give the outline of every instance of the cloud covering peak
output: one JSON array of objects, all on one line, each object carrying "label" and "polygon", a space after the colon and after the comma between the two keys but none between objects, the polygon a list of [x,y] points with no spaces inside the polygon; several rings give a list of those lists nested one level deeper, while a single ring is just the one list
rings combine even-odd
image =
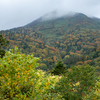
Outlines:
[{"label": "cloud covering peak", "polygon": [[[100,18],[100,10],[99,12],[100,6],[100,0],[0,0],[0,15],[1,13],[0,20],[0,30],[14,28],[12,27],[17,27],[25,25],[30,22],[31,22],[36,19],[48,13],[53,11],[57,11],[57,13],[54,12],[52,13],[53,17],[54,17],[56,17],[64,15],[69,13],[70,12],[78,12],[83,13],[89,16],[93,16],[98,17]],[[50,14],[49,16],[51,16],[52,17]],[[48,15],[46,16],[48,17]]]}]

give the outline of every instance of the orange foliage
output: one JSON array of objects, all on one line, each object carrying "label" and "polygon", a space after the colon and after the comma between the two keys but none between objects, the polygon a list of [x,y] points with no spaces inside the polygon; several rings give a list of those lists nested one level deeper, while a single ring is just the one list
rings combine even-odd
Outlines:
[{"label": "orange foliage", "polygon": [[18,41],[20,43],[23,41]]},{"label": "orange foliage", "polygon": [[51,50],[55,52],[58,50],[53,47],[50,47]]},{"label": "orange foliage", "polygon": [[100,51],[100,45],[96,50],[96,51]]},{"label": "orange foliage", "polygon": [[92,62],[92,60],[88,60],[84,62],[84,64],[88,64]]},{"label": "orange foliage", "polygon": [[39,58],[42,59],[41,55]]},{"label": "orange foliage", "polygon": [[36,38],[34,41],[37,42]]},{"label": "orange foliage", "polygon": [[88,45],[84,45],[83,48],[88,48]]},{"label": "orange foliage", "polygon": [[10,42],[13,46],[15,42],[14,40],[10,40]]},{"label": "orange foliage", "polygon": [[80,61],[75,64],[79,65],[82,65],[83,63],[84,62]]},{"label": "orange foliage", "polygon": [[80,38],[75,38],[75,40],[78,40]]},{"label": "orange foliage", "polygon": [[40,46],[38,45],[40,44],[36,43],[37,46]]},{"label": "orange foliage", "polygon": [[50,48],[48,45],[45,45],[45,47]]},{"label": "orange foliage", "polygon": [[50,49],[55,52],[58,50],[53,47],[50,47],[47,45],[44,46]]},{"label": "orange foliage", "polygon": [[80,41],[78,42],[77,43],[78,46],[82,44],[81,43]]},{"label": "orange foliage", "polygon": [[100,41],[100,38],[97,38],[94,40],[99,41]]},{"label": "orange foliage", "polygon": [[39,41],[39,43],[43,44],[43,41]]},{"label": "orange foliage", "polygon": [[94,43],[90,43],[91,47],[92,46],[96,45]]},{"label": "orange foliage", "polygon": [[66,43],[66,41],[63,42]]},{"label": "orange foliage", "polygon": [[39,50],[35,51],[38,53],[41,53],[41,51]]},{"label": "orange foliage", "polygon": [[20,34],[16,34],[16,37],[20,36],[18,35]]},{"label": "orange foliage", "polygon": [[9,36],[6,36],[7,39],[9,39]]},{"label": "orange foliage", "polygon": [[27,35],[24,37],[28,38],[30,36]]},{"label": "orange foliage", "polygon": [[78,51],[77,49],[76,53],[81,54],[81,51]]},{"label": "orange foliage", "polygon": [[58,40],[56,43],[59,44]]}]

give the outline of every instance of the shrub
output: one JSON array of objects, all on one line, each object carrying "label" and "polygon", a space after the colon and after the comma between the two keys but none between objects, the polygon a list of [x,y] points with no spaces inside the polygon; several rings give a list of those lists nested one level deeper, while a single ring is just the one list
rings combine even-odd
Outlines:
[{"label": "shrub", "polygon": [[13,50],[7,51],[5,55],[2,59],[0,57],[0,98],[11,100],[52,100],[61,100],[61,95],[57,93],[51,93],[48,91],[52,88],[54,88],[54,85],[57,81],[58,83],[59,77],[57,76],[52,76],[48,75],[47,77],[46,73],[40,70],[36,70],[36,66],[37,68],[39,64],[36,62],[40,59],[38,58],[37,58],[32,55],[27,55],[23,54],[19,51],[17,47]]},{"label": "shrub", "polygon": [[64,100],[83,100],[81,99],[85,97],[84,96],[93,90],[95,86],[96,80],[95,71],[94,67],[88,65],[84,66],[85,65],[81,66],[76,66],[70,67],[72,68],[68,70],[65,76],[63,76],[59,82],[55,85],[55,90],[56,92],[61,94],[62,95],[64,96],[62,97],[66,99]]}]

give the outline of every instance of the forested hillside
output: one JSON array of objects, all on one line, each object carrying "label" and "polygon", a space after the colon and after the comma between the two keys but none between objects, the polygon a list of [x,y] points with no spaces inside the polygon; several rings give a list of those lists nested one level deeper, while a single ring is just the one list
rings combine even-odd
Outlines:
[{"label": "forested hillside", "polygon": [[96,66],[96,72],[99,76],[100,66],[99,67],[100,63],[100,19],[95,18],[91,18],[81,13],[76,13],[75,15],[71,16],[65,16],[54,19],[47,20],[43,20],[42,17],[28,24],[23,27],[15,28],[10,30],[0,31],[0,35],[1,34],[9,40],[9,46],[6,48],[9,49],[13,48],[16,46],[20,49],[21,49],[23,53],[30,54],[34,54],[35,57],[39,57],[40,59],[39,63],[40,63],[39,67],[37,68],[48,71],[53,69],[58,59],[62,59],[63,63],[65,64],[66,68],[70,68],[70,66],[75,65],[83,65],[89,64],[94,66],[95,68]]},{"label": "forested hillside", "polygon": [[100,42],[100,19],[94,18],[90,18],[83,14],[78,13],[72,16],[65,16],[53,19],[46,20],[42,17],[22,27],[16,28],[10,30],[0,31],[0,100],[99,100],[100,98]]}]

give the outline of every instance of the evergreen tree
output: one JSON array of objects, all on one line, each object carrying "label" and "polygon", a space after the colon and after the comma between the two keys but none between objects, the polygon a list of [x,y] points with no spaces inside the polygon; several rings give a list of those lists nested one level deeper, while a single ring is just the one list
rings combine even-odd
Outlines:
[{"label": "evergreen tree", "polygon": [[52,73],[55,75],[65,74],[66,70],[66,68],[60,59],[57,64],[53,70]]},{"label": "evergreen tree", "polygon": [[5,50],[3,50],[3,46],[7,46],[7,45],[9,41],[7,40],[5,40],[7,39],[2,37],[4,36],[0,35],[0,57],[2,58],[5,54]]}]

